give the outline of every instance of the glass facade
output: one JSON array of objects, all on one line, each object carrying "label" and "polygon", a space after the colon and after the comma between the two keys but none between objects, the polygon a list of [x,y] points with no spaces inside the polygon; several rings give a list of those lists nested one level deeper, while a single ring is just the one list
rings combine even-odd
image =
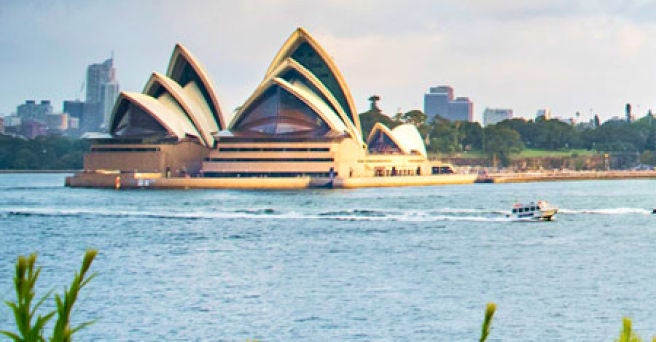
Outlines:
[{"label": "glass facade", "polygon": [[249,132],[262,134],[274,137],[283,137],[296,134],[308,134],[316,136],[321,136],[328,132],[330,129],[324,120],[318,115],[305,103],[281,87],[276,85],[271,87],[261,95],[258,99],[247,108],[241,116],[239,121],[233,126],[232,131],[239,132]]},{"label": "glass facade", "polygon": [[168,135],[168,131],[156,120],[148,113],[132,103],[124,102],[119,109],[119,113],[123,112],[124,113],[116,126],[112,131],[112,135],[116,137],[154,136],[161,136],[163,137]]},{"label": "glass facade", "polygon": [[[291,69],[281,75],[281,77],[290,83],[295,84],[300,83],[306,88],[310,90],[315,94],[320,97],[320,99],[336,113],[339,113],[338,109],[334,106],[332,102],[311,82],[304,76],[296,70]],[[346,125],[346,122],[338,115],[341,121]]]},{"label": "glass facade", "polygon": [[374,135],[368,144],[368,149],[370,153],[375,154],[382,154],[401,153],[399,146],[386,134],[382,130],[378,130]]}]

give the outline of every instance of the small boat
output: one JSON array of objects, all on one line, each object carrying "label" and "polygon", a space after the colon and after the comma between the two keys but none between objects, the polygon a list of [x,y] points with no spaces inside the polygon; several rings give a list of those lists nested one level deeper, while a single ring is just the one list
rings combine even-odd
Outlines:
[{"label": "small boat", "polygon": [[539,201],[537,202],[531,202],[527,204],[517,203],[513,206],[511,213],[506,216],[515,219],[523,220],[546,221],[550,221],[554,219],[554,217],[559,209],[551,205],[546,201]]}]

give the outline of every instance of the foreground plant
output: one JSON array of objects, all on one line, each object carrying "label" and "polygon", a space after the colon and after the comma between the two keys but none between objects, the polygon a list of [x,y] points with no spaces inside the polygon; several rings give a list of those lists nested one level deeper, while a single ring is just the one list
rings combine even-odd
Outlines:
[{"label": "foreground plant", "polygon": [[44,327],[51,318],[57,315],[57,319],[54,326],[52,335],[49,340],[55,342],[70,342],[73,334],[94,322],[85,322],[74,328],[70,327],[70,316],[79,293],[95,275],[86,276],[93,261],[97,254],[97,250],[88,249],[85,254],[79,273],[76,273],[74,279],[69,288],[64,290],[63,296],[55,295],[57,309],[42,315],[35,316],[43,303],[52,294],[52,290],[32,305],[35,295],[35,286],[42,267],[35,268],[36,260],[36,253],[29,256],[19,256],[16,266],[16,274],[14,280],[16,295],[16,302],[5,302],[13,311],[17,332],[0,331],[0,334],[10,337],[14,341],[29,342],[46,341],[43,335]]},{"label": "foreground plant", "polygon": [[487,304],[486,308],[484,321],[482,326],[481,335],[479,341],[482,342],[486,341],[491,331],[491,325],[493,316],[496,310],[496,304],[492,302],[491,302]]},{"label": "foreground plant", "polygon": [[[624,316],[623,321],[623,327],[620,333],[620,338],[614,341],[619,342],[641,342],[643,341],[637,334],[633,332],[632,327],[632,320]],[[656,337],[652,337],[652,342],[656,342]]]}]

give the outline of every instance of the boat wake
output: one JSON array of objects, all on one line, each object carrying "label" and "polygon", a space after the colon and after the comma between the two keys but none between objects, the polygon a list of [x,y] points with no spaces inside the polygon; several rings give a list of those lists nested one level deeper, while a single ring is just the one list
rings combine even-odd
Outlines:
[{"label": "boat wake", "polygon": [[[389,221],[412,222],[453,221],[488,222],[505,222],[522,221],[507,217],[507,210],[490,210],[453,208],[448,208],[425,210],[394,210],[372,209],[358,209],[323,211],[316,211],[299,209],[255,208],[214,209],[190,211],[154,211],[135,210],[81,209],[31,208],[0,208],[0,217],[56,217],[107,218],[140,218],[145,220],[154,219],[187,220],[250,219],[281,220],[324,220],[347,221]],[[568,216],[579,215],[652,215],[652,210],[641,208],[571,209],[560,208],[558,215]]]},{"label": "boat wake", "polygon": [[472,209],[442,209],[425,211],[417,210],[397,210],[393,211],[372,209],[356,209],[319,212],[275,209],[271,208],[251,209],[240,209],[208,211],[186,211],[174,212],[170,211],[152,212],[129,210],[77,209],[31,208],[18,208],[4,209],[0,208],[0,217],[69,217],[92,218],[139,218],[146,219],[198,220],[237,219],[295,220],[325,220],[348,221],[389,221],[412,222],[453,221],[490,222],[508,221],[502,211],[484,211]]},{"label": "boat wake", "polygon": [[633,215],[637,214],[644,215],[648,215],[652,214],[652,210],[643,208],[630,208],[624,207],[622,208],[612,208],[590,209],[559,209],[559,214],[570,215],[629,215]]}]

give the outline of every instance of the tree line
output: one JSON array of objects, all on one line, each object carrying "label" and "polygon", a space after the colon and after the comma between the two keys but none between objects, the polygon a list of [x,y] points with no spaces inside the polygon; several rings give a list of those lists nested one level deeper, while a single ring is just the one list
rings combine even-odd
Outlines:
[{"label": "tree line", "polygon": [[89,146],[88,142],[84,140],[52,135],[46,136],[40,136],[32,140],[4,135],[0,135],[0,170],[79,170],[83,168],[83,155],[88,150]]},{"label": "tree line", "polygon": [[391,128],[401,124],[410,123],[415,125],[424,139],[429,153],[453,154],[468,151],[482,152],[490,158],[498,158],[503,164],[507,164],[509,156],[525,149],[559,150],[582,149],[603,153],[632,153],[640,155],[640,162],[656,166],[656,120],[651,112],[641,119],[636,120],[624,119],[612,119],[601,124],[597,116],[591,123],[568,123],[560,120],[541,117],[534,119],[512,118],[483,128],[479,122],[450,121],[438,115],[430,122],[421,110],[414,110],[404,113],[398,113],[392,117],[385,115],[375,105],[370,110],[359,115],[365,139],[376,122],[381,122]]},{"label": "tree line", "polygon": [[[468,151],[481,152],[491,159],[497,159],[504,165],[508,164],[510,156],[526,149],[559,150],[584,149],[601,153],[630,153],[638,155],[641,163],[656,166],[656,120],[651,112],[641,119],[610,120],[600,124],[598,118],[591,123],[576,124],[540,117],[534,120],[519,118],[509,119],[496,124],[483,127],[478,122],[450,121],[438,116],[429,121],[421,110],[413,110],[390,117],[373,104],[370,110],[360,114],[360,120],[365,140],[376,122],[380,122],[391,128],[408,123],[415,125],[423,138],[429,153],[454,154]],[[83,168],[83,157],[89,148],[89,141],[54,135],[41,136],[31,140],[23,138],[0,135],[0,170],[78,170]]]}]

